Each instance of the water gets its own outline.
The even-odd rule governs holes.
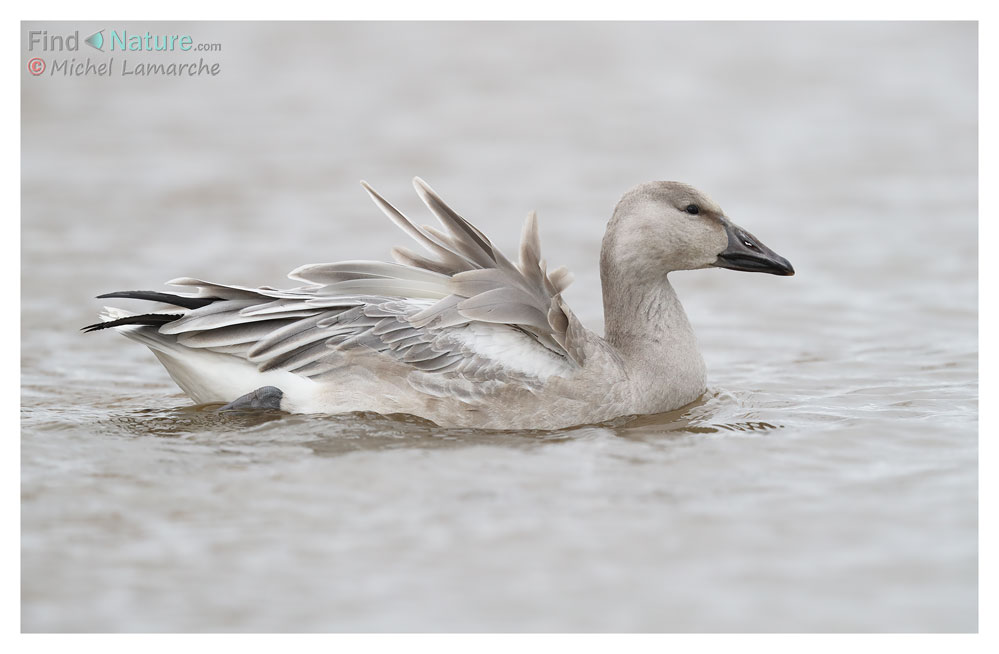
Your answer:
[[[27,631],[389,631],[468,630],[811,631],[977,631],[977,33],[974,24],[287,24],[125,25],[223,43],[218,78],[34,78],[22,72],[22,628]],[[190,404],[147,350],[113,334],[79,334],[102,304],[92,296],[117,289],[152,288],[182,274],[250,285],[282,284],[284,274],[302,263],[380,257],[405,238],[372,207],[356,182],[363,177],[406,211],[421,211],[407,181],[418,173],[507,252],[514,252],[524,214],[538,209],[546,257],[578,275],[566,298],[586,325],[602,329],[597,256],[605,220],[624,189],[647,179],[683,179],[710,193],[733,218],[795,264],[790,279],[717,270],[673,275],[709,365],[709,390],[698,403],[674,413],[547,433],[454,431],[400,416],[220,415]],[[108,25],[49,24],[32,28],[90,33]],[[189,61],[182,55],[140,54],[133,61]]]

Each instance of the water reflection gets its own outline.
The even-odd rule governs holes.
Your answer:
[[[145,409],[114,415],[98,422],[96,434],[179,439],[204,446],[269,444],[299,445],[319,456],[330,457],[361,451],[378,451],[408,448],[434,450],[484,446],[529,449],[596,438],[618,438],[649,443],[662,443],[711,434],[738,433],[764,433],[783,427],[763,420],[750,420],[751,412],[732,395],[721,391],[712,391],[688,406],[668,413],[620,417],[604,423],[578,426],[554,431],[532,430],[509,431],[462,428],[443,428],[428,420],[405,414],[384,415],[368,412],[357,412],[332,416],[291,414],[275,410],[218,411],[220,403],[164,409]]]
[[[280,411],[266,410],[239,412],[217,412],[218,405],[200,405],[165,409],[141,409],[122,414],[113,414],[106,419],[98,422],[98,432],[122,432],[136,436],[154,436],[166,438],[178,438],[200,434],[241,432],[272,422],[277,421],[288,415]]]

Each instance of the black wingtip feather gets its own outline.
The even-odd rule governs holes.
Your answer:
[[[146,314],[142,315],[127,316],[119,319],[93,324],[84,327],[80,330],[86,333],[119,326],[131,325],[152,326],[157,326],[168,323],[183,317],[183,314]]]
[[[168,293],[152,291],[118,291],[97,296],[98,299],[111,298],[117,298],[136,299],[161,302],[193,310],[206,306],[220,299],[215,297],[199,298],[187,297]]]

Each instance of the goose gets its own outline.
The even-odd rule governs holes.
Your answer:
[[[533,211],[525,221],[516,264],[495,248],[486,236],[447,205],[421,178],[414,178],[415,191],[442,227],[417,226],[365,182],[360,183],[379,209],[427,252],[393,248],[395,263],[361,260],[303,265],[288,275],[301,286],[286,289],[241,287],[182,277],[166,283],[187,292],[121,291],[97,296],[158,302],[154,310],[143,314],[106,306],[98,323],[82,328],[87,332],[111,328],[151,349],[178,386],[197,404],[222,403],[221,410],[276,409],[293,413],[339,414],[360,411],[418,416],[442,427],[548,430],[603,422],[617,417],[673,411],[696,400],[706,391],[706,368],[691,326],[668,276],[673,271],[715,268],[793,276],[792,264],[729,219],[714,201],[688,184],[668,181],[645,182],[625,192],[607,225],[599,257],[605,328],[602,337],[583,326],[562,298],[572,276],[564,267],[549,271],[541,255],[538,221]]]

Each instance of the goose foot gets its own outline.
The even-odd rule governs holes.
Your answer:
[[[280,403],[284,393],[279,388],[272,386],[264,386],[242,396],[220,408],[219,411],[241,410],[252,409],[280,409]]]

